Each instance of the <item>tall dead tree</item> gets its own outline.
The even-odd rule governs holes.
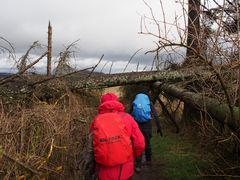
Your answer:
[[[51,76],[51,66],[52,50],[52,27],[50,22],[49,20],[48,31],[48,46],[47,61],[47,76]]]
[[[200,63],[198,62],[197,61],[197,57],[198,57],[196,53],[200,53],[200,43],[199,39],[200,31],[200,0],[189,0],[188,3],[188,25],[187,30],[188,28],[187,42],[187,46],[186,59],[183,65],[192,64]]]

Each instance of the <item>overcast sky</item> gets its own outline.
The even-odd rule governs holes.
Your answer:
[[[104,55],[103,61],[100,66],[101,68],[106,62],[110,61],[105,68],[105,72],[109,70],[112,61],[114,60],[113,71],[118,72],[122,71],[130,58],[138,49],[142,48],[133,59],[126,71],[135,70],[138,62],[140,63],[140,67],[144,68],[148,63],[149,67],[152,62],[152,55],[144,55],[145,52],[154,48],[155,46],[153,42],[158,40],[150,36],[139,34],[140,30],[140,20],[143,15],[150,17],[150,11],[142,0],[1,0],[0,21],[0,36],[11,42],[15,49],[17,57],[21,56],[29,47],[34,41],[39,41],[42,45],[47,45],[47,27],[50,19],[53,30],[53,50],[55,56],[69,44],[79,39],[76,51],[78,51],[75,63],[78,68],[83,68],[95,64],[100,58],[103,53]],[[173,21],[176,13],[181,12],[181,5],[173,0],[162,0],[167,18],[169,22]],[[147,0],[157,17],[162,15],[159,0]],[[6,56],[0,55],[1,60],[0,71],[8,69],[10,65],[5,62]],[[39,66],[45,66],[45,61],[39,64]],[[0,41],[0,45],[4,45],[2,41]]]

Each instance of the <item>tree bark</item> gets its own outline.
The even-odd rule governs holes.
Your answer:
[[[183,65],[196,64],[196,63],[198,64],[197,60],[198,55],[191,50],[194,49],[195,49],[196,52],[200,53],[200,31],[200,19],[199,21],[200,13],[200,0],[189,0],[188,3],[188,27],[187,46],[187,50],[186,55],[186,59]]]
[[[190,69],[186,71],[159,71],[137,72],[124,73],[112,74],[95,74],[88,78],[86,78],[87,76],[81,78],[77,78],[71,77],[69,81],[67,81],[69,86],[71,90],[78,89],[89,89],[104,88],[118,86],[128,85],[132,84],[149,83],[153,83],[157,81],[174,83],[175,82],[179,82],[191,79],[194,77],[198,70],[196,69],[194,72]],[[208,74],[208,76],[210,72],[204,71],[206,72],[200,71],[203,76]]]

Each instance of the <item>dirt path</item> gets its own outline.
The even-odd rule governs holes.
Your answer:
[[[164,166],[165,165],[158,160],[157,160],[153,162],[151,166],[146,166],[145,164],[142,168],[142,171],[139,173],[134,172],[136,173],[134,173],[133,180],[163,180],[168,179],[164,177],[161,172],[164,167]]]
[[[199,170],[203,170],[207,168],[207,165],[202,155],[203,155],[196,146],[192,144],[191,140],[179,134],[173,133],[165,129],[164,135],[165,136],[161,137],[155,133],[151,139],[153,158],[151,166],[143,166],[141,173],[135,173],[132,180],[164,180],[168,179],[181,180],[195,180],[204,179],[199,175]]]

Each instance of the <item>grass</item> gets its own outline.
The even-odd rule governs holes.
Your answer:
[[[196,179],[201,179],[199,175],[199,170],[207,169],[207,164],[201,157],[200,152],[197,147],[193,145],[190,140],[183,137],[178,134],[174,134],[166,131],[164,137],[159,137],[159,135],[154,134],[152,139],[153,159],[155,161],[161,161],[161,163],[165,165],[162,171],[164,177],[166,177],[169,179],[179,180]]]

